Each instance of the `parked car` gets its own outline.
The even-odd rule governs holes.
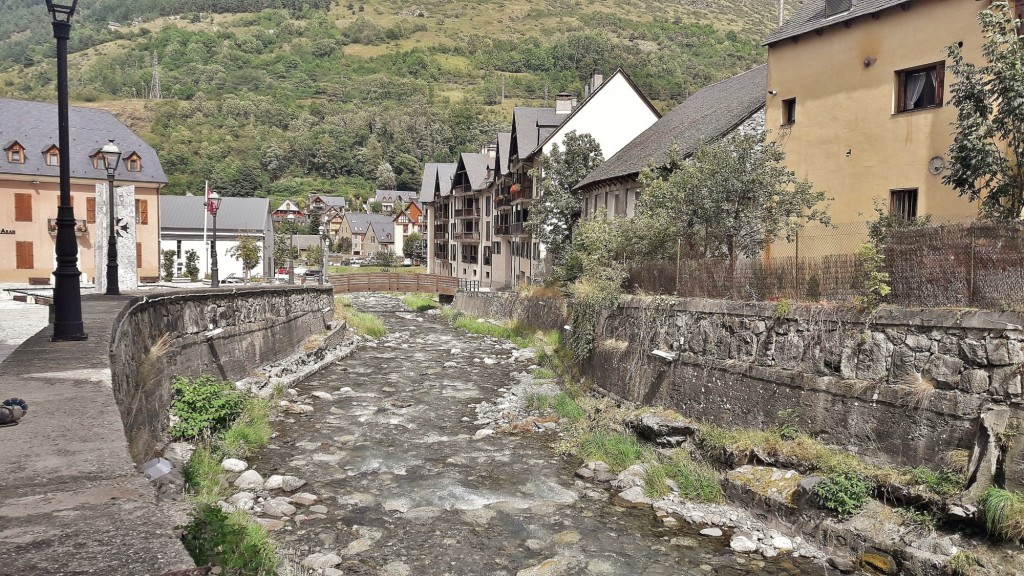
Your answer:
[[[226,277],[220,280],[220,284],[240,284],[244,283],[244,279],[232,273]]]
[[[321,273],[321,269],[307,269],[304,273],[305,278],[310,279],[319,279]]]
[[[413,263],[412,259],[408,258],[407,258],[403,260],[401,265],[404,267],[409,267],[413,265]]]

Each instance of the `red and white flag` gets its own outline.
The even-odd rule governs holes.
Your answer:
[[[206,206],[207,211],[212,214],[214,211],[213,205],[210,202],[210,198],[212,191],[208,181],[208,179],[205,183],[205,195],[204,206]]]

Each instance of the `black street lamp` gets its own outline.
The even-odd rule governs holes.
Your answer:
[[[118,261],[116,235],[114,178],[121,156],[121,152],[112,139],[101,150],[103,156],[108,179],[108,240],[105,295],[119,295]]]
[[[217,215],[221,201],[221,197],[216,192],[211,192],[205,205],[213,218],[211,249],[211,288],[219,288],[219,276],[217,254],[216,244],[217,236]]]
[[[289,213],[286,218],[290,224],[290,236],[288,260],[289,260],[289,276],[288,281],[290,285],[294,285],[294,251],[295,217],[294,213]]]
[[[72,0],[70,5],[57,3],[52,0],[46,0],[47,8],[51,16],[53,32],[57,47],[58,138],[59,156],[59,202],[56,222],[57,228],[55,251],[57,264],[54,274],[54,326],[51,341],[75,341],[87,339],[82,318],[80,274],[78,267],[78,248],[75,232],[76,223],[71,198],[68,76],[67,71],[67,44],[70,37],[71,26],[70,21],[75,12],[78,0]]]

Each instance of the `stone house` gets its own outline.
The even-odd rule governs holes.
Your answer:
[[[367,233],[372,223],[391,223],[393,216],[350,212],[345,215],[338,232],[338,237],[348,237],[352,243],[352,256],[367,257],[373,254],[372,247],[367,239]]]
[[[121,288],[132,286],[137,278],[156,278],[159,274],[160,259],[159,250],[159,190],[168,181],[155,150],[106,110],[71,106],[69,113],[71,149],[67,155],[71,174],[71,199],[77,221],[78,267],[86,281],[105,274],[107,179],[105,162],[99,150],[112,139],[123,153],[115,177],[118,205],[129,211],[134,204],[134,214],[115,213],[129,228],[119,242],[120,267],[135,271],[130,282],[121,281]],[[57,108],[54,104],[6,99],[0,100],[0,253],[8,256],[0,260],[0,282],[50,283],[55,264],[56,217],[59,200],[59,166],[65,159],[58,147]]]
[[[417,200],[417,193],[412,191],[380,190],[376,190],[374,196],[368,199],[364,207],[367,213],[371,213],[371,205],[375,202],[381,203],[381,214],[393,214],[396,204],[403,205],[412,200]]]

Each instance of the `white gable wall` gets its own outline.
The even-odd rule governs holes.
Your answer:
[[[637,93],[621,73],[617,73],[605,81],[597,93],[582,105],[572,117],[560,126],[543,148],[543,154],[549,154],[553,144],[562,145],[565,135],[574,130],[579,134],[588,133],[600,144],[604,159],[609,158],[658,120],[657,116],[645,102],[643,97]]]

